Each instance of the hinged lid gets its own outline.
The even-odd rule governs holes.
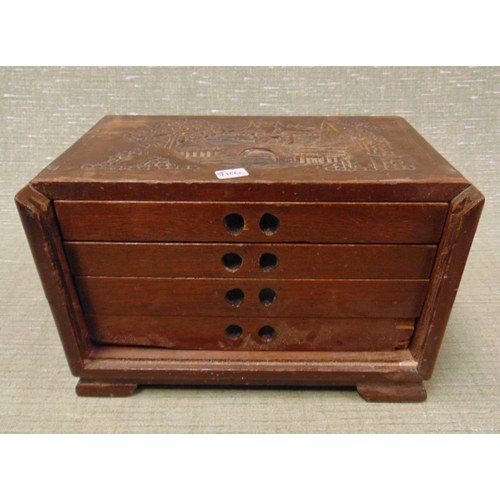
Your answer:
[[[398,117],[215,117],[109,116],[102,120],[34,179],[31,185],[52,199],[167,200],[288,201],[448,201],[470,184],[404,120]],[[240,168],[236,174],[227,171]]]

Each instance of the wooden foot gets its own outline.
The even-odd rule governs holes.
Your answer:
[[[391,383],[363,383],[357,385],[357,389],[360,395],[368,402],[421,402],[425,400],[427,396],[426,391],[422,383],[407,383],[403,384]]]
[[[93,380],[80,379],[76,387],[76,392],[78,396],[87,397],[123,397],[130,396],[137,388],[137,384],[124,383],[95,381]]]

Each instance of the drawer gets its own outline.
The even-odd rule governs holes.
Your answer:
[[[448,203],[260,203],[150,202],[67,201],[54,201],[55,208],[64,239],[79,241],[208,242],[267,242],[364,243],[403,243],[431,244],[439,242],[448,208]]]
[[[202,244],[154,243],[65,242],[65,249],[71,271],[74,275],[83,276],[162,277],[177,277],[210,278],[235,277],[313,279],[427,279],[431,271],[437,247],[433,245],[365,245],[251,244]]]
[[[414,318],[420,315],[428,285],[428,280],[315,280],[207,279],[158,278],[91,277],[74,277],[84,313],[93,314],[135,316],[161,316],[282,317],[365,317]]]
[[[86,315],[85,319],[95,342],[102,344],[137,346],[150,346],[174,349],[238,350],[251,351],[257,350],[338,351],[387,351],[406,348],[414,329],[414,319],[353,319],[271,318],[240,318],[236,319],[209,317],[131,316]]]

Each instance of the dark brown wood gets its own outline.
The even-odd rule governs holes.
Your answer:
[[[18,193],[15,200],[40,278],[56,324],[70,368],[73,374],[78,376],[82,372],[84,361],[92,347],[86,328],[77,294],[74,288],[64,252],[51,201],[28,185]]]
[[[426,395],[421,381],[431,375],[484,200],[481,194],[402,119],[395,117],[106,117],[33,180],[16,199],[37,266],[73,374],[81,377],[76,393],[88,396],[130,395],[139,384],[354,386],[369,401],[422,401]],[[244,169],[242,177],[227,178],[227,169]]]
[[[435,243],[439,241],[446,216],[448,207],[447,203],[298,203],[290,204],[268,203],[236,203],[128,202],[56,201],[55,206],[63,237],[67,240],[122,241],[237,242],[262,242],[270,243],[283,242],[373,243]],[[266,234],[261,228],[261,219],[266,213],[279,218],[279,225],[273,234]],[[236,224],[234,234],[226,227],[225,218],[236,213],[244,219],[244,225],[240,226]]]
[[[299,202],[305,199],[321,202],[349,202],[382,200],[386,202],[423,202],[448,202],[470,184],[466,180],[449,178],[441,182],[414,182],[403,179],[395,185],[389,181],[369,181],[352,184],[345,182],[332,182],[328,184],[316,183],[304,183],[290,184],[284,181],[271,184],[263,181],[245,182],[240,178],[229,189],[214,181],[210,182],[187,184],[181,182],[166,184],[157,184],[133,182],[111,182],[90,184],[85,181],[74,181],[62,178],[56,182],[41,179],[34,182],[35,188],[52,199],[85,200],[93,200],[104,199],[116,201],[162,201],[166,200],[191,201],[195,192],[197,199],[207,201],[239,202],[243,199],[254,202],[264,202],[271,199],[281,202]]]
[[[126,200],[162,201],[167,200],[246,201],[449,201],[470,184],[404,120],[398,117],[177,117],[111,116],[105,118],[66,152],[49,165],[32,183],[51,199]],[[249,176],[221,181],[215,176],[214,171],[242,166],[249,172]]]
[[[80,379],[76,387],[76,392],[78,396],[89,397],[126,397],[131,395],[137,390],[137,384],[117,383],[96,381],[84,379]]]
[[[378,319],[325,319],[320,322],[315,318],[294,319],[286,318],[240,318],[208,317],[126,316],[87,315],[86,320],[90,331],[95,341],[99,343],[132,346],[145,346],[166,347],[170,349],[239,350],[250,351],[254,350],[347,351],[387,351],[407,348],[409,341],[414,329],[414,320]]]
[[[395,384],[407,386],[421,383],[422,378],[417,371],[417,364],[407,349],[390,352],[343,352],[215,351],[187,351],[163,349],[124,347],[101,347],[94,350],[86,364],[86,379],[102,383],[108,380],[114,385],[122,382],[129,385],[131,377],[137,384],[204,385],[287,386],[320,386],[324,387],[355,386],[363,381],[380,385]],[[407,401],[407,394],[413,402],[415,391],[402,390],[398,400],[395,396],[392,401]]]
[[[370,382],[357,385],[357,389],[360,395],[368,402],[421,402],[426,400],[427,394],[425,389],[422,383],[376,383]]]
[[[417,325],[416,334],[411,346],[412,353],[419,362],[419,371],[425,378],[429,378],[432,374],[451,311],[478,223],[484,203],[484,196],[475,188],[471,185],[451,202],[449,214],[441,243],[439,247],[429,291],[422,314]]]
[[[405,350],[386,353],[381,359],[381,353],[343,353],[339,352],[321,353],[318,360],[317,352],[309,352],[199,351],[189,353],[189,357],[178,358],[177,353],[186,351],[161,350],[165,355],[147,359],[149,349],[141,349],[141,356],[132,358],[135,348],[113,347],[103,347],[104,355],[94,356],[86,363],[85,377],[92,380],[120,382],[130,383],[131,378],[139,384],[184,384],[198,383],[240,385],[286,385],[339,386],[348,385],[355,386],[362,381],[378,383],[398,382],[403,383],[421,382],[422,378],[417,371],[417,363]],[[217,358],[216,353],[225,355]]]
[[[263,317],[381,317],[414,318],[420,315],[428,285],[428,280],[267,280],[263,282],[257,279],[193,279],[78,277],[75,281],[81,301],[83,312],[93,314],[123,315],[198,316],[225,316],[233,318],[252,316]],[[241,290],[245,296],[241,305],[234,305],[225,297],[233,290]],[[275,301],[269,305],[263,304],[259,296],[264,289],[273,291],[276,295]]]
[[[65,250],[72,273],[79,276],[162,277],[197,277],[201,278],[238,277],[269,279],[284,278],[309,279],[429,279],[437,247],[433,245],[330,245],[319,244],[312,247],[306,244],[211,244],[151,243],[65,242]]]

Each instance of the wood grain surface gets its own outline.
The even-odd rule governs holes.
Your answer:
[[[102,344],[166,347],[170,349],[242,350],[259,351],[265,350],[304,351],[386,351],[406,348],[414,329],[414,320],[380,319],[326,319],[320,320],[308,318],[301,319],[267,318],[247,318],[195,317],[191,318],[160,316],[122,316],[86,315],[86,320],[94,340]]]
[[[78,276],[167,277],[233,278],[240,277],[267,279],[285,278],[354,279],[428,279],[434,261],[436,245],[328,245],[284,244],[221,244],[141,243],[65,242],[65,250],[71,272]]]
[[[447,203],[299,203],[287,204],[265,203],[236,203],[148,202],[60,201],[54,203],[63,237],[67,240],[121,241],[240,242],[268,242],[387,243],[435,243],[439,240],[448,208]],[[267,226],[263,224],[263,218],[267,213],[278,219],[275,229],[271,228],[272,233],[266,231]],[[228,222],[226,217],[237,214],[242,221]]]
[[[317,116],[279,116],[106,116],[33,180],[34,187],[52,199],[122,200],[257,201],[381,201],[449,201],[470,183],[401,117]],[[217,177],[219,173],[232,168],[243,168],[247,174],[231,179],[229,190],[227,179]]]
[[[243,317],[248,316],[277,317],[381,317],[414,318],[420,314],[429,280],[267,280],[263,283],[260,279],[216,279],[75,277],[75,283],[80,296],[82,308],[85,313],[114,315],[211,316]],[[269,290],[274,294],[272,303],[266,304],[260,299],[262,290]]]

